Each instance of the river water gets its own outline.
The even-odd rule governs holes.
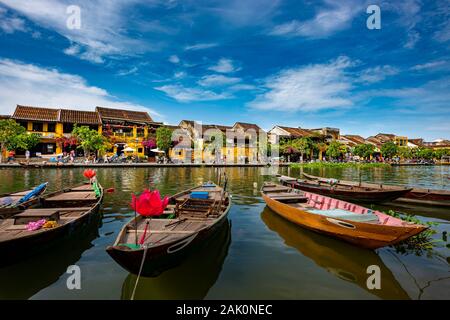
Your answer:
[[[383,206],[378,208],[386,210],[391,209],[417,215],[422,221],[437,221],[434,248],[427,251],[405,252],[393,247],[384,248],[373,251],[359,248],[340,241],[305,230],[279,217],[266,207],[258,190],[264,181],[275,180],[273,176],[266,175],[266,168],[226,168],[233,204],[229,216],[230,223],[220,230],[220,235],[203,250],[196,253],[179,266],[165,272],[154,278],[140,278],[135,299],[406,299],[450,299],[450,286],[449,243],[442,232],[450,230],[450,210],[440,208]],[[113,261],[105,251],[105,247],[113,243],[120,229],[133,215],[129,205],[132,192],[141,192],[145,187],[157,188],[164,194],[172,194],[203,182],[216,179],[219,169],[211,168],[98,168],[97,178],[105,188],[115,187],[115,193],[106,193],[99,222],[76,239],[57,244],[46,252],[23,261],[0,269],[0,299],[129,299],[136,279]],[[313,170],[308,173],[330,177],[385,183],[415,185],[429,188],[450,189],[450,166],[424,166],[414,167],[373,168],[359,171],[354,169]],[[0,169],[0,193],[31,187],[49,180],[49,192],[83,181],[82,168],[67,169]],[[68,278],[67,267],[76,264],[81,268],[81,290],[68,290],[66,284]],[[368,276],[366,270],[369,265],[378,265],[381,271],[381,289],[368,289],[366,283]],[[300,176],[300,169],[280,168],[279,173]]]

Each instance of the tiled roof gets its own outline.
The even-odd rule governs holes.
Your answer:
[[[277,126],[280,128],[286,131],[292,136],[297,137],[301,137],[310,136],[311,134],[311,132],[307,130],[299,128],[286,127],[282,126]]]
[[[250,123],[236,122],[233,127],[239,126],[243,128],[245,130],[253,129],[254,130],[257,132],[261,131],[262,130],[258,125]]]
[[[147,112],[137,111],[131,111],[127,110],[115,109],[100,107],[96,107],[96,110],[99,114],[101,119],[105,118],[122,120],[134,122],[145,122],[143,123],[154,122],[150,116]]]
[[[344,135],[343,137],[357,144],[362,144],[366,143],[366,140],[362,137],[358,135]]]
[[[60,116],[60,122],[67,123],[90,124],[101,124],[101,122],[99,116],[97,112],[85,111],[73,110],[69,110],[61,109]]]
[[[22,120],[42,121],[49,122],[57,122],[59,118],[59,110],[57,109],[46,108],[26,106],[17,105],[14,113],[12,117],[13,119]]]

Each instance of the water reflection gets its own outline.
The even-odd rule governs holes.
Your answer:
[[[220,273],[231,242],[231,224],[228,220],[216,234],[214,238],[210,239],[207,245],[199,251],[192,255],[180,265],[163,273],[156,277],[152,278],[140,277],[135,295],[135,299],[158,299],[162,300],[169,299],[204,299],[210,289],[216,281]],[[129,274],[125,280],[122,289],[122,299],[130,299],[137,279],[137,275]]]
[[[41,290],[49,286],[60,278],[67,271],[67,267],[76,263],[81,257],[84,252],[92,247],[92,241],[98,237],[98,229],[101,223],[101,214],[96,214],[88,227],[75,234],[69,239],[63,240],[40,254],[31,256],[27,259],[6,267],[0,268],[0,300],[9,299],[28,299]]]
[[[353,283],[372,294],[384,299],[408,299],[410,298],[406,292],[397,281],[392,273],[386,266],[376,252],[356,247],[341,241],[330,238],[310,231],[297,226],[279,216],[267,207],[264,210],[261,214],[261,218],[268,228],[276,232],[285,242],[285,244],[296,249],[303,255],[311,259],[320,267],[325,269],[332,274],[339,278]],[[369,290],[366,285],[368,275],[366,271],[369,265],[376,265],[380,267],[382,279],[381,280],[382,285],[380,290]]]

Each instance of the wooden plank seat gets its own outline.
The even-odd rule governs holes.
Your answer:
[[[82,185],[74,188],[68,189],[71,191],[93,191],[93,189],[92,185],[88,184],[84,184],[86,185]]]
[[[14,219],[14,225],[28,224],[29,222],[36,221],[42,219],[57,221],[59,220],[60,215],[58,210],[50,210],[32,209],[28,209],[21,213],[17,214],[13,217]]]
[[[90,209],[90,207],[78,207],[74,208],[49,208],[29,209],[17,214],[13,217],[15,225],[26,224],[31,221],[36,221],[40,219],[43,219],[57,221],[61,219],[65,214],[73,212],[84,212]]]
[[[276,192],[287,191],[291,189],[288,187],[265,187],[264,190],[264,192]]]
[[[45,199],[46,202],[68,201],[74,201],[91,200],[93,201],[97,199],[96,198],[95,193],[92,191],[74,191],[76,192],[68,191],[70,192],[65,192]]]

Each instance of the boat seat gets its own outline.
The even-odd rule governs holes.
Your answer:
[[[359,222],[378,222],[379,220],[378,216],[377,215],[372,213],[360,214],[345,210],[336,208],[334,209],[323,210],[315,209],[311,209],[306,212],[310,213],[317,214],[329,217],[334,218],[352,221]]]

